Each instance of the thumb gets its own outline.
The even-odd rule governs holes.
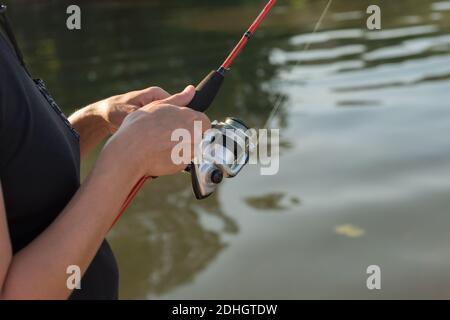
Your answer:
[[[162,101],[166,103],[178,106],[183,107],[187,106],[192,100],[195,94],[195,87],[191,85],[189,85],[181,92],[171,96],[170,97],[163,100]]]

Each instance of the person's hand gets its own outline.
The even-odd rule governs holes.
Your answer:
[[[178,144],[178,141],[171,141],[171,137],[174,130],[179,129],[185,129],[189,131],[192,137],[191,141],[184,141],[191,149],[191,158],[195,155],[193,154],[194,146],[194,122],[200,120],[203,132],[207,130],[211,127],[210,121],[205,114],[193,110],[189,108],[185,107],[192,99],[195,93],[195,88],[189,85],[183,92],[176,94],[165,99],[153,102],[140,108],[126,117],[119,129],[113,136],[108,143],[105,148],[113,151],[114,159],[122,159],[124,165],[139,170],[139,174],[150,177],[168,175],[184,170],[186,166],[185,164],[177,165],[172,161],[171,156],[174,146]]]
[[[135,111],[152,102],[170,97],[170,94],[158,87],[149,87],[147,89],[129,92],[124,94],[114,96],[95,103],[91,106],[95,111],[103,120],[104,129],[107,133],[112,134],[116,132],[128,114]]]

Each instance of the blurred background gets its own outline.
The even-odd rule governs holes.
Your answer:
[[[328,1],[321,0],[281,0],[228,75],[223,90],[208,114],[212,120],[234,115],[256,128],[263,127],[278,97],[284,101],[273,123],[281,128],[280,173],[274,176],[260,176],[258,166],[249,166],[236,178],[227,182],[209,199],[199,202],[193,198],[189,175],[180,174],[148,183],[109,236],[120,267],[120,294],[122,299],[209,298],[229,299],[372,298],[450,298],[450,1],[416,0],[386,1],[334,0],[318,33],[310,35]],[[157,85],[174,92],[196,83],[210,70],[218,66],[266,1],[239,0],[57,1],[10,0],[6,2],[21,46],[33,75],[45,79],[51,92],[67,115],[86,104],[115,94]],[[66,7],[74,3],[80,5],[82,12],[82,31],[68,31],[66,27]],[[369,32],[366,28],[366,8],[377,3],[382,9],[382,31]],[[368,291],[366,268],[373,264],[381,266],[381,290]],[[90,171],[99,150],[83,162],[83,177]],[[308,51],[302,50],[309,41],[312,45]]]

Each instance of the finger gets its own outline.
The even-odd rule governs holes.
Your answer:
[[[177,94],[171,96],[163,100],[163,102],[173,105],[179,106],[183,107],[188,105],[192,100],[195,94],[195,87],[191,85],[189,85],[181,92]]]
[[[126,115],[127,114],[135,111],[139,109],[140,109],[140,107],[136,105],[132,104],[122,104],[124,105],[120,105],[117,107],[117,111],[122,113]]]
[[[125,104],[119,104],[114,107],[107,115],[106,120],[108,121],[111,131],[114,132],[118,129],[127,115],[139,109],[140,108],[135,105]]]
[[[211,122],[207,115],[201,112],[195,111],[189,108],[185,107],[181,107],[180,109],[181,111],[186,113],[188,117],[194,118],[193,119],[193,121],[197,121],[201,122],[201,128],[203,133],[209,129],[211,128]]]
[[[132,94],[131,100],[130,98],[129,103],[134,104],[140,107],[141,107],[155,101],[162,100],[169,98],[171,96],[168,92],[163,89],[159,87],[150,87],[145,89],[131,93],[129,94]]]
[[[203,133],[211,128],[211,123],[210,119],[206,116],[206,114],[199,112],[196,111],[198,118],[197,122],[198,121],[201,121],[202,123],[202,129]]]

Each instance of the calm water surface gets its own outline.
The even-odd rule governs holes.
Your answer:
[[[202,203],[192,197],[189,176],[183,174],[159,179],[147,185],[109,236],[121,268],[121,298],[450,298],[450,1],[427,1],[421,0],[381,1],[344,0],[334,1],[318,33],[310,35],[327,1],[282,1],[236,64],[209,115],[213,120],[235,115],[257,128],[263,127],[278,97],[284,102],[271,125],[281,127],[280,174],[273,176],[260,176],[258,167],[250,166],[236,179],[227,181],[214,196]],[[82,1],[83,30],[71,33],[64,29],[66,1],[14,1],[9,1],[19,40],[34,74],[46,79],[56,99],[68,114],[87,103],[121,92],[157,84],[173,92],[202,78],[206,72],[217,66],[259,9],[260,1]],[[372,3],[380,4],[383,11],[383,31],[369,33],[365,28],[365,9]],[[373,264],[380,265],[382,272],[382,290],[375,292],[366,289],[366,267]],[[83,165],[85,176],[95,160],[94,154]]]

